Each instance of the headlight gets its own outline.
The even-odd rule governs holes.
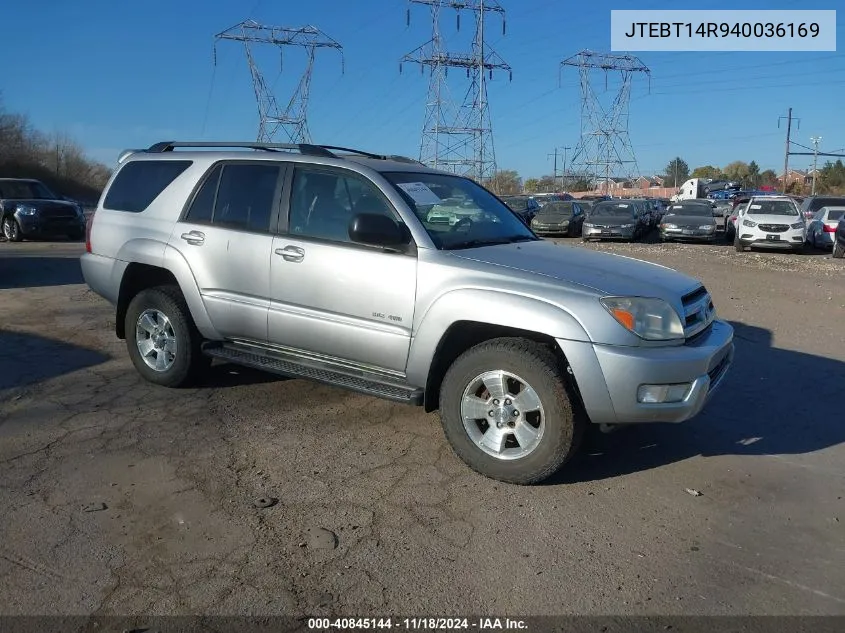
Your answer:
[[[77,204],[76,206],[75,204],[77,214],[80,218],[84,218],[84,211],[82,206]]]
[[[584,222],[586,223],[582,224],[583,228],[587,228],[589,229],[593,228],[593,224]]]
[[[804,228],[804,223],[802,222],[798,222],[790,225],[792,229],[800,229]]]
[[[20,204],[16,206],[16,211],[26,216],[34,216],[38,213],[37,208],[27,205]]]
[[[698,227],[700,228],[698,229],[710,232],[711,232],[715,230],[715,226],[711,225],[703,225]]]
[[[632,224],[622,224],[620,228],[625,229],[632,228],[636,225]]]
[[[568,226],[570,221],[568,220],[563,220],[562,222],[561,220],[560,226]]]
[[[670,340],[684,338],[684,329],[680,318],[676,311],[665,300],[654,298],[632,297],[606,297],[601,299],[602,305],[621,325],[641,338],[648,340]]]
[[[661,228],[666,229],[676,229],[678,228],[676,224],[669,223],[665,223],[661,225]]]
[[[742,223],[743,226],[749,227],[753,227],[757,226],[757,223],[746,219],[744,219]]]

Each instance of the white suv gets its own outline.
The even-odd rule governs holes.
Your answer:
[[[734,244],[737,252],[744,252],[747,247],[757,247],[786,249],[798,252],[804,252],[805,246],[806,222],[794,200],[785,196],[764,196],[752,198],[740,211],[737,218]]]

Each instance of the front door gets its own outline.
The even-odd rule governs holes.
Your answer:
[[[399,253],[354,243],[349,239],[348,226],[353,215],[359,213],[382,213],[401,221],[387,199],[370,180],[352,171],[314,166],[296,166],[291,182],[288,214],[280,224],[279,234],[273,240],[270,271],[271,299],[268,323],[269,343],[351,362],[363,366],[401,373],[405,371],[412,330],[416,290],[417,260],[415,250]]]
[[[184,218],[177,224],[169,244],[180,251],[188,262],[213,325],[220,334],[228,338],[239,338],[262,342],[267,341],[267,319],[270,291],[270,256],[273,239],[271,228],[277,218],[284,167],[279,162],[261,161],[226,161],[213,166],[196,192]]]

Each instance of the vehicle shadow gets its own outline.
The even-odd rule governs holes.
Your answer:
[[[202,388],[225,388],[246,385],[254,385],[291,380],[292,378],[271,373],[248,367],[226,362],[215,361],[213,365],[206,371],[198,382],[198,386]]]
[[[83,277],[78,257],[62,257],[0,253],[0,290],[24,288],[80,284],[84,283]]]
[[[546,483],[555,484],[601,480],[660,467],[696,456],[806,454],[845,442],[845,424],[841,423],[842,386],[845,382],[845,362],[838,360],[774,347],[772,333],[766,329],[738,322],[731,322],[735,330],[736,358],[723,383],[703,411],[695,419],[679,424],[637,425],[606,435],[590,429],[582,450],[570,465]]]
[[[0,329],[0,348],[3,352],[0,356],[0,399],[3,391],[11,388],[24,387],[85,368],[97,365],[109,360],[109,356],[97,351],[33,334]]]

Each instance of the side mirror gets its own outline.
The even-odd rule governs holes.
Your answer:
[[[390,217],[384,215],[363,213],[353,217],[349,223],[348,232],[350,239],[354,242],[373,246],[390,247],[398,247],[409,243],[410,236],[405,228]]]

